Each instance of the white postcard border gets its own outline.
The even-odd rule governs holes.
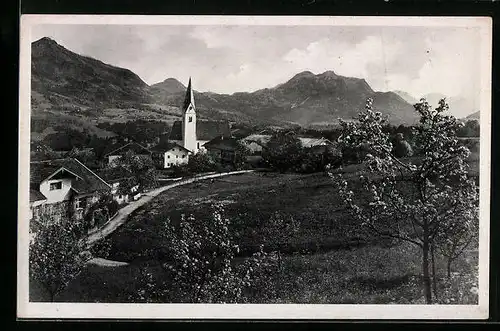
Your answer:
[[[489,295],[490,162],[491,140],[491,103],[492,21],[490,17],[322,17],[252,16],[160,16],[138,15],[22,15],[20,32],[19,125],[18,215],[17,316],[21,318],[80,318],[167,319],[370,319],[378,320],[383,319],[488,319]],[[29,156],[30,134],[31,54],[31,28],[40,24],[112,24],[135,25],[323,25],[350,26],[421,26],[444,27],[476,27],[481,29],[481,58],[480,69],[482,73],[481,86],[480,143],[480,232],[479,255],[479,305],[354,305],[272,304],[119,304],[89,303],[29,303],[28,288],[29,206]]]

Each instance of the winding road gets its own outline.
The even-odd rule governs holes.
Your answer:
[[[106,223],[105,225],[89,235],[87,239],[87,247],[90,248],[98,241],[113,233],[118,227],[125,223],[128,217],[132,212],[151,201],[155,197],[165,191],[175,187],[180,186],[207,179],[253,172],[256,170],[242,170],[240,171],[236,171],[224,173],[219,173],[203,175],[180,180],[176,182],[150,191],[143,194],[141,198],[128,204],[124,207],[118,210],[117,214]]]

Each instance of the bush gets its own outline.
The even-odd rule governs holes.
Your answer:
[[[201,152],[190,156],[188,161],[187,168],[190,173],[196,173],[216,171],[217,169],[217,164],[210,155],[206,153]]]

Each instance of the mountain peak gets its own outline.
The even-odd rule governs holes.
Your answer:
[[[32,43],[32,44],[41,45],[59,45],[56,41],[48,37],[43,37],[38,40]]]
[[[318,76],[324,77],[328,77],[337,78],[338,76],[334,71],[330,70],[324,72],[323,73],[318,75]]]

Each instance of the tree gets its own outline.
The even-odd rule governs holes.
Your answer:
[[[262,154],[264,160],[273,168],[281,172],[283,172],[294,169],[299,166],[303,155],[303,149],[299,138],[293,133],[278,132],[278,133],[273,134]]]
[[[31,220],[31,230],[33,235],[33,239],[29,248],[29,263],[30,281],[33,281],[42,286],[48,294],[50,302],[54,301],[56,295],[66,288],[70,281],[76,277],[82,270],[90,256],[85,256],[86,249],[85,242],[81,240],[87,234],[87,228],[84,222],[72,219],[56,222],[47,215],[42,214],[40,218]]]
[[[441,241],[452,237],[453,225],[465,222],[477,222],[474,211],[478,201],[478,191],[475,181],[468,177],[466,160],[469,154],[469,150],[458,142],[456,132],[460,125],[454,117],[442,115],[449,107],[443,99],[435,110],[423,99],[414,106],[420,116],[420,120],[414,131],[415,145],[421,160],[417,163],[403,162],[391,153],[392,147],[389,134],[382,132],[382,126],[386,121],[380,113],[372,110],[372,102],[369,98],[365,111],[360,113],[356,122],[340,122],[343,129],[340,139],[344,145],[356,147],[364,145],[369,151],[364,160],[367,167],[367,176],[361,175],[362,189],[368,194],[368,199],[357,199],[342,175],[334,176],[338,185],[340,195],[362,227],[374,234],[413,244],[420,248],[422,253],[422,270],[425,298],[427,303],[432,303],[431,280],[429,271],[431,252],[439,237]]]
[[[256,273],[267,255],[262,252],[253,255],[251,259],[239,265],[234,265],[234,259],[239,249],[232,241],[229,219],[223,217],[223,208],[215,205],[211,219],[196,218],[192,215],[186,217],[182,215],[178,224],[174,224],[171,220],[167,219],[160,235],[168,242],[168,261],[163,264],[164,269],[171,275],[170,283],[155,279],[151,273],[143,270],[141,280],[143,287],[139,292],[141,300],[150,301],[152,297],[159,301],[168,298],[177,302],[206,303],[232,303],[244,301],[243,292],[256,278]]]
[[[151,158],[138,155],[133,152],[134,151],[129,150],[120,158],[117,166],[121,166],[126,169],[134,175],[135,181],[139,184],[142,189],[154,188],[157,184],[157,178],[156,169],[154,164]]]
[[[215,171],[217,168],[217,164],[208,153],[200,152],[193,155],[190,155],[187,166],[188,170],[192,173],[197,173]]]
[[[251,153],[251,152],[248,147],[247,147],[242,143],[239,141],[237,141],[235,150],[234,163],[234,167],[239,170],[245,168],[247,164],[247,158]]]

